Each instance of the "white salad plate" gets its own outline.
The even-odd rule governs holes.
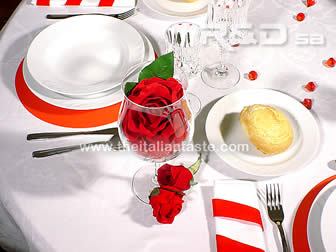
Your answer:
[[[122,100],[121,86],[119,85],[112,89],[101,93],[98,97],[94,96],[89,96],[85,99],[81,98],[75,98],[60,94],[52,91],[39,84],[32,76],[29,71],[25,59],[23,67],[23,73],[25,81],[29,89],[38,97],[44,101],[50,104],[60,107],[70,109],[79,110],[83,110],[96,109],[106,107],[117,103]],[[148,38],[141,34],[145,45],[145,61],[151,61],[155,59],[155,53],[152,45]]]
[[[319,193],[314,202],[310,211],[308,221],[308,230],[309,246],[311,251],[326,252],[332,251],[336,251],[336,241],[335,243],[336,225],[335,211],[336,201],[336,181],[334,180],[329,184]]]
[[[313,159],[319,150],[320,140],[320,131],[317,122],[311,113],[299,102],[293,98],[283,93],[268,89],[249,89],[251,90],[238,91],[228,95],[219,100],[212,108],[208,115],[206,123],[206,132],[209,143],[213,145],[218,156],[225,162],[233,168],[252,175],[269,177],[283,175],[303,167]],[[250,142],[240,123],[239,116],[244,107],[254,104],[260,104],[273,106],[284,112],[291,122],[294,132],[294,139],[292,144],[286,152],[275,155],[266,155],[257,150],[255,146]]]
[[[206,13],[209,0],[196,0],[192,1],[184,0],[143,0],[144,4],[148,6],[149,8],[155,12],[171,16],[180,17],[187,17],[200,15]]]
[[[26,62],[27,67],[32,77],[44,88],[57,93],[73,97],[80,97],[98,94],[110,90],[119,85],[122,79],[132,66],[136,65],[144,61],[145,53],[145,48],[143,39],[137,30],[125,22],[118,19],[100,15],[84,15],[63,20],[48,27],[39,34],[33,41],[27,53]]]

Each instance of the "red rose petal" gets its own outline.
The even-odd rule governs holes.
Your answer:
[[[307,92],[314,92],[316,90],[317,86],[314,82],[311,82],[307,83],[304,87]]]
[[[303,100],[302,103],[306,108],[310,110],[312,107],[312,102],[313,104],[312,99],[309,99],[307,98]]]
[[[325,60],[325,65],[329,67],[335,67],[336,63],[336,60],[333,58],[329,58],[326,62]]]
[[[307,0],[306,5],[308,7],[314,6],[316,3],[316,1],[314,0]]]
[[[305,14],[303,13],[298,13],[296,16],[296,20],[300,22],[302,22],[305,18]]]
[[[255,71],[250,71],[248,74],[248,79],[252,81],[256,80],[258,77],[258,73]]]

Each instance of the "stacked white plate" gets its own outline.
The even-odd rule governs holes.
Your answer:
[[[144,4],[149,8],[155,12],[166,15],[170,16],[179,17],[185,17],[196,16],[207,13],[207,7],[210,0],[143,0]]]
[[[64,20],[48,27],[36,37],[29,48],[23,69],[25,81],[32,92],[41,99],[53,105],[64,108],[79,110],[95,109],[105,107],[121,101],[122,95],[120,90],[121,82],[126,73],[134,66],[143,62],[155,59],[154,49],[147,38],[126,22],[110,17],[99,15],[84,15]]]

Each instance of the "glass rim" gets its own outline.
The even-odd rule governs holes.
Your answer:
[[[173,27],[175,26],[182,25],[190,25],[196,27],[200,32],[201,28],[199,24],[198,26],[198,24],[186,21],[182,21],[180,22],[174,23],[170,25],[169,26],[166,30],[167,31]]]
[[[238,8],[237,7],[231,8],[230,9],[239,9],[244,8],[248,5],[248,7],[250,3],[248,2],[251,0],[241,0],[242,2],[243,3],[239,6],[238,7]],[[210,3],[210,4],[214,5],[218,5],[214,2]],[[238,4],[238,0],[237,3]]]
[[[123,79],[121,87],[123,96],[124,97],[124,101],[126,100],[136,106],[143,109],[152,110],[160,110],[168,108],[173,106],[181,102],[183,98],[185,99],[186,94],[185,89],[184,89],[182,84],[178,80],[173,77],[172,77],[180,83],[182,87],[183,94],[179,99],[172,103],[168,105],[157,107],[150,107],[138,104],[130,99],[128,97],[125,92],[125,88],[126,80],[133,74],[138,70],[138,67],[146,65],[147,63],[149,64],[153,62],[154,61],[146,61],[144,62],[137,64],[139,65],[134,66],[134,68],[127,73],[125,78]],[[181,73],[185,78],[186,76],[185,72],[181,70]]]
[[[199,39],[197,41],[196,46],[198,46],[201,42],[200,43],[202,33],[201,28],[201,26],[195,23],[190,22],[186,21],[184,21],[180,22],[174,23],[170,25],[169,26],[166,30],[165,35],[167,39],[168,35],[168,31],[169,31],[174,27],[180,25],[190,25],[197,28],[198,29],[197,31],[197,35]]]

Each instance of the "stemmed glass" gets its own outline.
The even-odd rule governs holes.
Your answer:
[[[190,78],[196,77],[200,73],[201,69],[200,61],[201,39],[201,27],[193,23],[183,22],[172,24],[172,25],[167,28],[166,34],[167,46],[168,52],[173,51],[175,59],[175,64],[177,68],[181,68],[188,76]]]
[[[155,95],[150,98],[155,105],[146,107],[136,103],[127,96],[125,87],[126,83],[137,81],[140,71],[151,62],[147,62],[139,66],[128,74],[122,85],[122,90],[124,98],[119,115],[119,134],[124,146],[128,149],[132,151],[143,160],[151,161],[151,164],[141,168],[137,171],[133,177],[132,184],[132,189],[138,199],[145,203],[149,201],[148,197],[151,190],[156,186],[155,175],[160,163],[168,161],[173,159],[179,155],[183,149],[183,145],[191,140],[194,128],[194,116],[191,108],[192,106],[200,108],[200,104],[198,100],[187,98],[187,93],[183,90],[182,96],[175,102],[166,106],[158,106],[159,103],[155,103],[154,100],[160,100],[160,94]],[[181,71],[175,71],[174,78],[185,87],[187,86],[187,76]],[[190,103],[194,103],[191,107]]]
[[[220,63],[208,66],[205,67],[202,73],[202,80],[209,86],[218,89],[226,89],[234,87],[240,81],[240,71],[233,65],[225,62],[226,55],[232,47],[238,44],[239,39],[242,39],[244,32],[238,29],[247,23],[247,16],[250,0],[212,0],[209,4],[208,17],[208,24],[220,46]]]

